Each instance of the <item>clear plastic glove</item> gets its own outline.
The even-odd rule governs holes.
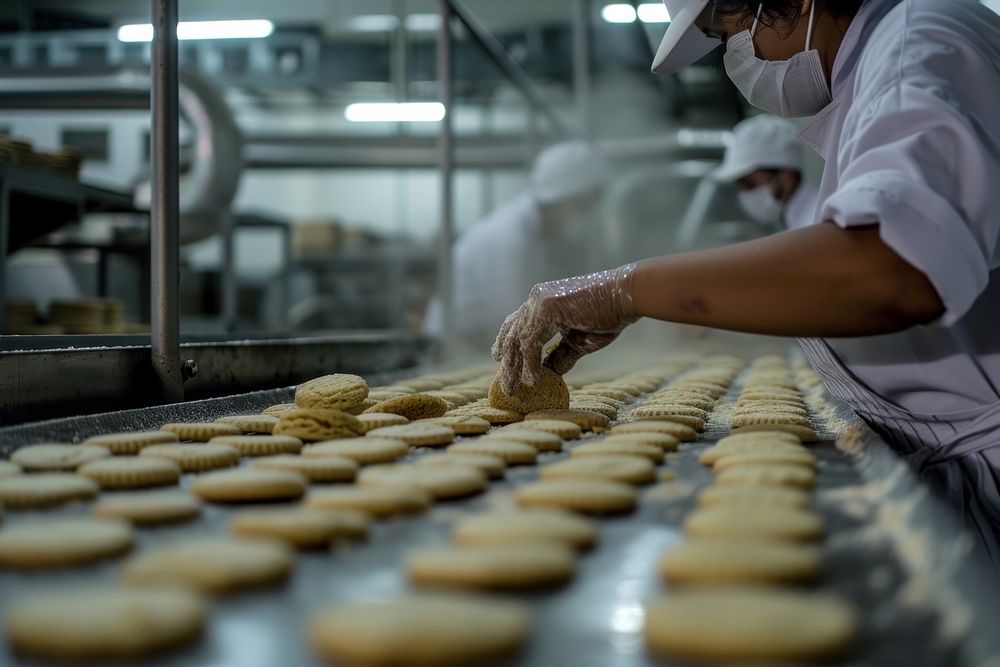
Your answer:
[[[629,325],[638,319],[634,311],[631,290],[632,277],[637,264],[633,263],[615,269],[535,285],[525,303],[505,319],[491,351],[493,358],[500,364],[499,379],[504,393],[513,394],[521,384],[534,387],[540,378],[543,346],[557,335],[561,335],[562,341],[546,360],[546,365],[562,375],[568,372],[580,358],[607,346]]]

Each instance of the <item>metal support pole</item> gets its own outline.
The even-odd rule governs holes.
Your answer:
[[[238,228],[237,219],[232,215],[226,215],[222,225],[223,258],[221,280],[222,302],[222,316],[224,330],[229,333],[235,332],[238,328],[238,287],[239,281],[236,263],[236,248]]]
[[[574,48],[574,85],[575,103],[578,115],[579,131],[582,137],[588,140],[592,138],[592,120],[590,111],[591,97],[591,72],[590,21],[592,6],[591,0],[576,0],[574,7],[573,26]]]
[[[152,151],[151,252],[151,359],[164,402],[180,402],[184,396],[179,342],[179,149],[178,56],[176,30],[178,15],[177,0],[151,0],[153,22],[151,106],[152,116]]]
[[[453,200],[454,174],[454,108],[452,67],[453,61],[451,31],[452,8],[448,0],[438,0],[441,19],[437,44],[437,70],[439,90],[439,99],[445,109],[445,115],[440,124],[439,137],[440,203],[441,225],[438,267],[438,287],[443,313],[443,332],[454,331],[454,298],[452,286],[452,248],[454,239]]]
[[[5,333],[5,311],[7,300],[6,269],[9,259],[8,254],[10,219],[10,189],[6,179],[0,175],[0,337]]]

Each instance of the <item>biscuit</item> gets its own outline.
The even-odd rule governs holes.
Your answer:
[[[0,479],[21,474],[22,472],[21,468],[16,464],[0,460]]]
[[[129,455],[138,453],[142,448],[155,444],[174,443],[178,442],[178,436],[172,431],[155,431],[108,434],[90,437],[84,440],[82,444],[100,446],[105,448],[115,455]]]
[[[445,426],[451,428],[455,434],[460,436],[467,435],[478,435],[486,433],[490,430],[490,423],[482,418],[470,415],[463,416],[459,415],[446,415],[441,417],[424,420],[429,423]]]
[[[363,539],[367,534],[368,519],[360,513],[324,511],[302,507],[288,509],[247,510],[236,514],[229,522],[230,532],[240,538],[276,540],[301,549],[328,548],[332,543],[350,540]]]
[[[0,479],[0,505],[7,509],[22,509],[53,506],[81,500],[90,500],[98,496],[99,488],[95,482],[83,476],[71,473],[37,473],[39,474],[13,476]]]
[[[294,403],[285,403],[283,404],[278,404],[270,406],[264,409],[261,414],[265,416],[272,416],[280,418],[284,414],[289,411],[300,408]]]
[[[573,457],[557,462],[542,468],[538,476],[543,480],[562,479],[599,479],[637,485],[646,484],[655,480],[655,467],[647,458],[619,455],[593,455],[589,456]]]
[[[427,510],[433,502],[432,496],[424,490],[410,486],[405,487],[375,486],[367,487],[349,486],[349,487],[321,490],[310,493],[305,502],[306,506],[318,510],[353,510],[378,518],[396,515],[405,515],[421,513]]]
[[[206,442],[218,436],[237,436],[241,434],[241,430],[234,425],[214,422],[204,423],[168,423],[161,426],[161,430],[174,433],[179,440],[186,441]]]
[[[540,452],[557,452],[562,451],[563,440],[555,434],[542,431],[537,431],[526,428],[519,429],[507,430],[484,436],[483,440],[492,440],[497,439],[523,443],[533,447]]]
[[[574,553],[567,546],[554,542],[536,542],[527,544],[498,544],[432,548],[416,552],[406,559],[404,568],[410,582],[416,585],[495,590],[526,590],[551,587],[564,584],[570,580],[575,570]]]
[[[618,409],[602,402],[581,400],[573,400],[567,408],[577,410],[585,410],[591,412],[595,412],[603,415],[610,420],[617,418],[618,414]]]
[[[283,413],[273,431],[272,435],[288,435],[307,442],[354,437],[362,434],[363,428],[360,422],[354,416],[342,411],[311,408],[297,408]]]
[[[504,426],[497,431],[499,433],[505,433],[512,430],[525,429],[536,431],[548,432],[558,436],[564,440],[574,440],[579,438],[582,434],[582,430],[580,426],[572,422],[560,420],[554,420],[534,419],[527,423],[522,421]]]
[[[655,464],[663,462],[664,458],[663,450],[657,446],[634,442],[611,441],[605,440],[600,442],[586,443],[576,447],[570,451],[571,457],[598,456],[637,456],[645,458]]]
[[[730,504],[698,509],[688,515],[684,523],[684,532],[692,537],[710,539],[769,539],[795,541],[808,541],[820,539],[824,533],[824,525],[820,516],[811,511],[774,505],[766,506],[739,506]]]
[[[471,404],[449,411],[446,416],[474,416],[485,420],[492,425],[499,425],[520,422],[525,418],[521,413],[503,409],[484,404]]]
[[[185,472],[198,472],[234,466],[238,464],[240,457],[239,451],[235,448],[228,445],[207,443],[201,444],[189,444],[174,443],[170,444],[153,445],[140,451],[139,456],[143,458],[151,457],[171,460],[180,466],[181,470]]]
[[[481,493],[487,488],[486,474],[472,467],[431,468],[402,464],[389,464],[369,467],[360,472],[357,483],[361,486],[375,486],[414,487],[424,490],[436,499],[447,499],[464,497]]]
[[[746,426],[782,424],[794,425],[802,427],[811,428],[811,421],[806,417],[790,413],[780,412],[771,412],[767,413],[759,412],[758,413],[734,415],[730,421],[731,428],[736,429]]]
[[[357,420],[361,427],[362,433],[366,433],[371,430],[384,427],[401,425],[409,423],[409,419],[400,415],[388,413],[363,413],[357,416]]]
[[[229,424],[235,426],[244,434],[271,434],[279,419],[277,416],[267,415],[242,415],[240,416],[227,416],[216,419],[215,422]]]
[[[646,646],[656,656],[671,660],[717,663],[808,663],[835,658],[845,653],[857,635],[859,624],[858,615],[852,606],[836,597],[785,589],[769,589],[757,587],[733,587],[674,591],[647,604],[644,634]]]
[[[744,430],[737,433],[733,433],[720,439],[716,444],[726,446],[730,443],[748,441],[752,442],[773,441],[779,441],[794,445],[801,445],[801,441],[794,435],[783,431],[763,429],[755,430]]]
[[[316,653],[326,660],[337,663],[375,667],[406,665],[410,667],[439,667],[443,665],[476,665],[490,663],[513,655],[528,638],[530,618],[527,608],[513,601],[437,593],[408,595],[385,602],[364,601],[341,605],[320,613],[310,620],[308,628],[309,641]]]
[[[788,403],[768,401],[740,401],[735,406],[733,410],[732,416],[740,416],[753,415],[760,412],[767,413],[789,413],[805,417],[808,417],[808,409],[805,407]]]
[[[53,471],[74,471],[84,463],[111,456],[111,452],[106,448],[90,445],[50,444],[36,444],[22,447],[14,451],[11,455],[10,460],[26,472]]]
[[[277,584],[287,579],[293,564],[293,557],[287,547],[279,542],[258,540],[206,537],[175,541],[145,551],[127,560],[122,567],[122,577],[127,584],[163,586],[170,585],[189,587],[205,593],[225,593]]]
[[[446,390],[433,390],[425,392],[425,395],[443,399],[448,405],[448,409],[452,409],[466,404],[470,402],[470,399],[466,398],[463,394]]]
[[[295,390],[295,404],[303,408],[315,408],[346,411],[362,403],[368,396],[368,386],[366,381],[359,376],[348,374],[333,374],[316,378],[298,385]]]
[[[753,484],[769,486],[785,486],[811,490],[816,486],[816,474],[813,470],[799,465],[777,464],[751,464],[726,469],[719,472],[716,476],[716,483],[721,485],[732,484]]]
[[[302,456],[308,458],[333,456],[351,459],[362,465],[380,463],[390,463],[408,454],[410,450],[409,446],[403,441],[396,439],[367,436],[322,442],[311,445],[303,450]]]
[[[603,439],[602,443],[618,445],[620,444],[631,445],[636,444],[657,447],[661,452],[672,452],[677,451],[680,441],[675,437],[665,433],[645,432],[638,432],[636,433],[624,433],[612,434]]]
[[[72,519],[46,519],[9,527],[0,532],[0,567],[22,569],[50,569],[77,566],[120,555],[132,549],[133,537],[131,526],[123,521],[111,519],[76,518]]]
[[[490,405],[497,408],[517,412],[524,414],[538,410],[549,409],[565,409],[569,407],[570,398],[569,391],[564,380],[559,374],[547,367],[543,366],[536,386],[529,386],[522,383],[512,395],[508,395],[500,388],[499,375],[495,376],[489,388],[488,395]]]
[[[637,494],[631,486],[613,481],[593,479],[559,479],[538,481],[518,488],[515,492],[516,501],[523,507],[539,507],[569,510],[586,514],[607,515],[626,513],[634,510],[637,503]]]
[[[92,513],[95,517],[127,520],[134,525],[144,526],[186,521],[198,518],[201,514],[201,505],[193,496],[185,492],[175,491],[165,492],[125,493],[111,495],[100,499],[92,508]]]
[[[695,408],[710,412],[715,405],[716,401],[701,394],[689,394],[677,392],[677,393],[655,395],[647,400],[643,405],[646,406],[675,405]]]
[[[457,456],[445,454],[434,454],[418,458],[413,463],[419,467],[471,467],[480,471],[490,479],[499,479],[505,477],[506,463],[501,459],[495,456],[468,454]]]
[[[793,435],[798,438],[800,442],[805,443],[817,442],[820,439],[812,428],[799,425],[771,423],[767,424],[751,425],[740,427],[736,434],[744,434],[759,431],[765,431],[769,432],[778,431],[784,432]]]
[[[660,561],[660,574],[668,584],[712,586],[722,585],[808,583],[818,579],[821,566],[820,549],[804,544],[738,538],[686,541],[668,551]]]
[[[296,472],[304,475],[313,483],[348,482],[354,480],[358,469],[358,463],[350,458],[334,456],[314,457],[305,457],[285,454],[281,455],[257,458],[250,463],[250,467],[268,470],[283,470]]]
[[[807,451],[797,451],[791,448],[787,449],[774,448],[768,451],[762,450],[738,453],[725,453],[717,459],[713,467],[716,472],[732,468],[750,465],[768,465],[772,464],[791,465],[800,465],[814,471],[817,466],[817,459],[813,454]]]
[[[704,421],[701,417],[679,414],[677,414],[674,408],[662,409],[657,406],[637,408],[630,413],[629,418],[634,421],[652,420],[655,421],[672,421],[689,427],[698,432],[704,431]]]
[[[644,421],[631,422],[616,425],[610,429],[609,433],[613,435],[635,433],[660,433],[672,436],[683,442],[689,442],[697,439],[697,432],[690,426],[673,421],[665,420],[642,420]]]
[[[455,455],[459,456],[467,454],[494,456],[501,459],[508,465],[529,465],[537,462],[538,450],[532,446],[517,442],[498,438],[494,439],[482,438],[474,440],[460,442],[452,445],[446,450],[449,455]]]
[[[785,507],[799,509],[808,509],[813,505],[809,494],[804,491],[790,487],[750,485],[738,485],[714,486],[709,487],[699,494],[697,501],[699,507],[709,507],[723,505],[731,505],[751,507],[772,506]]]
[[[584,410],[562,409],[546,409],[532,412],[523,416],[526,421],[541,420],[560,420],[575,423],[585,431],[603,431],[607,429],[610,420],[601,414]]]
[[[597,540],[597,528],[588,520],[564,511],[545,509],[522,509],[516,510],[496,511],[478,514],[460,520],[454,527],[452,534],[453,541],[460,545],[489,545],[547,543],[554,542],[578,550],[591,549]]]
[[[450,427],[426,422],[416,422],[405,425],[392,426],[375,429],[367,433],[365,437],[386,438],[400,440],[413,447],[437,447],[446,445],[455,440],[455,433]]]
[[[181,470],[179,465],[170,460],[154,457],[115,457],[90,462],[83,465],[78,470],[79,474],[93,480],[103,489],[115,489],[138,488],[172,485],[179,482]]]
[[[269,456],[279,454],[296,454],[301,451],[303,444],[299,438],[288,435],[236,435],[215,437],[210,440],[208,444],[224,445],[235,448],[243,456],[255,457],[262,456]]]
[[[769,453],[774,452],[779,453],[783,452],[808,453],[807,449],[798,444],[791,444],[787,441],[764,439],[748,439],[722,442],[722,441],[704,451],[698,458],[703,465],[712,466],[723,457],[736,454],[751,454],[757,452]]]
[[[625,403],[634,399],[640,392],[635,393],[612,387],[601,387],[595,388],[592,386],[577,390],[571,395],[590,395],[611,398],[621,403]]]
[[[381,402],[365,410],[366,413],[389,413],[403,416],[410,420],[415,420],[433,418],[443,416],[450,408],[449,404],[443,399],[425,394],[416,393],[404,395]]]
[[[179,589],[135,589],[111,586],[54,591],[15,601],[11,606],[5,620],[6,634],[11,647],[16,654],[46,661],[95,662],[134,659],[161,654],[189,643],[201,635],[209,612],[203,600],[195,593]]]
[[[197,477],[191,484],[191,491],[203,500],[220,503],[289,500],[296,500],[304,495],[308,486],[308,479],[300,473],[288,471],[239,468],[237,469],[212,472]]]
[[[411,389],[413,393],[434,390],[440,390],[445,386],[442,381],[431,378],[409,378],[411,379],[401,381],[398,385]]]

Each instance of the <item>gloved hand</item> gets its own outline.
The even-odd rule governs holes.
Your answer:
[[[546,360],[546,364],[561,375],[567,373],[580,358],[607,346],[629,325],[638,319],[633,307],[631,285],[636,262],[615,269],[538,284],[533,287],[527,301],[505,319],[491,351],[493,358],[500,363],[499,379],[504,393],[513,394],[521,384],[534,387],[540,378],[543,346],[559,333],[562,341]]]

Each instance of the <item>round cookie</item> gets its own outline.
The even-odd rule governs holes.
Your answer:
[[[521,422],[524,418],[522,414],[518,412],[497,408],[484,403],[472,403],[450,411],[444,416],[474,416],[485,420],[492,425],[500,425]]]
[[[425,511],[431,506],[433,499],[428,492],[412,486],[402,487],[380,486],[363,487],[349,486],[350,487],[316,491],[309,494],[305,502],[306,506],[318,510],[353,510],[378,518],[398,515],[417,514]]]
[[[526,608],[515,602],[467,595],[429,594],[412,594],[386,602],[359,602],[344,604],[318,614],[309,623],[309,642],[322,658],[332,662],[370,667],[405,665],[409,667],[440,667],[444,665],[476,665],[489,663],[513,655],[528,637],[530,617]]]
[[[523,443],[533,447],[540,452],[557,452],[562,451],[563,440],[558,436],[544,431],[537,431],[525,428],[493,433],[485,436],[482,440],[503,440]]]
[[[458,456],[469,454],[493,456],[502,460],[508,465],[527,465],[534,464],[537,460],[538,450],[530,445],[498,438],[496,439],[481,438],[479,439],[460,442],[447,447],[447,454]]]
[[[684,523],[684,533],[696,538],[715,539],[767,539],[797,541],[819,540],[824,535],[824,525],[821,517],[812,511],[779,506],[719,505],[696,510],[688,515]]]
[[[282,413],[277,424],[272,431],[272,435],[285,435],[294,437],[307,442],[311,442],[342,438],[351,438],[362,434],[363,428],[360,422],[354,416],[342,411],[313,408],[296,408]]]
[[[344,511],[336,512],[297,507],[289,509],[269,510],[251,510],[238,513],[230,520],[229,529],[235,535],[242,538],[274,539],[300,549],[326,548],[337,541],[363,539],[367,534],[369,520],[362,514]]]
[[[463,546],[478,545],[549,543],[553,542],[579,550],[591,549],[597,538],[597,529],[590,521],[565,511],[546,509],[523,509],[481,513],[462,519],[453,527],[452,538],[455,543]]]
[[[637,408],[630,413],[629,418],[634,421],[641,421],[645,420],[656,421],[670,421],[685,425],[699,432],[704,431],[704,419],[701,417],[688,415],[678,412],[684,408],[679,407],[673,408],[665,408],[657,406],[645,407]]]
[[[574,553],[564,545],[553,542],[538,542],[529,544],[503,545],[498,544],[435,548],[416,552],[406,560],[405,570],[410,581],[418,585],[481,589],[520,590],[546,588],[566,583],[572,577],[575,567]]]
[[[11,455],[10,460],[26,472],[53,471],[74,471],[80,466],[88,462],[109,457],[111,454],[106,448],[90,445],[52,444],[36,444],[22,447],[14,451]]]
[[[524,421],[543,420],[555,420],[568,421],[576,424],[586,431],[602,431],[607,430],[610,421],[605,415],[585,410],[561,409],[545,409],[532,412],[524,415]]]
[[[131,549],[133,542],[132,530],[128,523],[111,519],[78,518],[74,519],[39,520],[29,523],[7,527],[0,534],[0,567],[23,569],[51,569],[82,565],[122,554]]]
[[[506,395],[500,387],[499,376],[494,377],[488,391],[489,404],[496,408],[517,412],[524,414],[538,410],[549,409],[565,409],[569,407],[570,395],[565,382],[559,374],[547,367],[542,366],[538,384],[532,387],[522,384],[518,388],[513,395]]]
[[[779,412],[775,411],[766,413],[762,412],[752,413],[747,413],[734,415],[730,421],[731,428],[738,429],[745,426],[760,425],[785,424],[811,428],[811,421],[806,417],[786,412]]]
[[[237,468],[239,469],[211,472],[198,477],[191,483],[191,491],[202,499],[213,503],[293,500],[303,497],[308,486],[308,479],[300,473],[288,471]]]
[[[542,480],[565,479],[598,479],[637,485],[649,483],[655,480],[655,466],[646,458],[631,456],[591,455],[593,456],[572,457],[552,464],[542,468],[539,475]]]
[[[426,395],[442,399],[447,403],[450,409],[464,405],[471,401],[463,395],[463,394],[446,390],[431,390],[423,393]]]
[[[297,454],[301,451],[303,444],[299,438],[287,435],[275,435],[240,435],[215,437],[210,440],[209,444],[225,445],[234,448],[243,456],[255,457],[282,454]]]
[[[351,459],[362,465],[368,464],[392,462],[407,455],[410,450],[409,446],[400,440],[367,436],[320,442],[303,449],[302,456],[306,458],[335,456],[334,457]]]
[[[573,448],[570,453],[572,457],[595,456],[637,456],[647,459],[656,465],[664,460],[664,453],[660,447],[636,442],[605,441],[586,443]]]
[[[239,451],[228,445],[207,443],[193,444],[174,443],[170,444],[153,445],[145,448],[138,453],[141,458],[149,457],[166,459],[178,464],[183,472],[198,472],[215,469],[232,467],[238,464],[240,457]]]
[[[814,488],[816,483],[816,474],[813,470],[800,465],[778,464],[751,464],[721,470],[716,476],[716,483],[721,485],[732,484],[754,484],[766,486],[787,486],[809,490]]]
[[[734,587],[674,591],[647,604],[644,634],[647,647],[656,656],[675,660],[717,663],[810,663],[840,656],[849,648],[858,631],[859,621],[855,608],[838,598],[822,594],[800,592],[796,590]]]
[[[235,426],[244,434],[271,434],[279,420],[277,416],[267,415],[235,415],[233,416],[226,416],[216,419],[215,422],[229,424]]]
[[[418,447],[437,447],[447,445],[455,439],[455,433],[450,427],[441,425],[422,422],[415,422],[406,425],[392,426],[375,429],[367,433],[365,437],[387,438],[399,440],[411,446]]]
[[[582,430],[580,426],[572,422],[561,420],[554,420],[534,419],[529,422],[518,422],[504,426],[497,431],[499,433],[504,433],[515,430],[524,429],[547,432],[556,435],[564,440],[575,440],[581,436]]]
[[[819,549],[808,545],[784,542],[749,539],[687,540],[668,551],[660,562],[661,577],[670,584],[709,586],[755,584],[792,584],[812,582],[819,578],[821,567],[821,557]]]
[[[400,396],[380,402],[365,410],[366,413],[388,413],[400,415],[410,420],[428,419],[442,416],[452,407],[442,398],[420,393],[413,393]]]
[[[468,415],[464,416],[458,415],[445,415],[441,417],[424,420],[429,423],[445,426],[452,429],[456,435],[462,436],[473,435],[478,435],[486,433],[490,430],[491,423],[479,417]]]
[[[456,456],[446,454],[435,454],[420,457],[414,461],[414,465],[421,467],[471,467],[477,469],[491,479],[499,479],[505,477],[506,463],[501,459],[495,456],[468,454]]]
[[[168,423],[161,426],[161,430],[174,433],[179,440],[187,441],[206,442],[218,436],[237,436],[241,434],[241,429],[231,424],[211,422],[205,423]]]
[[[104,447],[115,455],[130,455],[138,453],[142,448],[155,444],[176,443],[179,439],[174,432],[162,431],[155,431],[108,434],[90,437],[83,441],[82,445],[92,445]]]
[[[53,506],[80,500],[89,500],[98,496],[99,488],[95,482],[83,476],[71,473],[37,473],[39,474],[13,476],[0,479],[0,505],[7,509],[21,509]]]
[[[303,474],[313,483],[348,482],[354,480],[358,469],[358,462],[345,457],[330,456],[320,457],[305,457],[293,455],[278,455],[258,458],[251,462],[250,467],[268,470],[282,470],[291,471]]]
[[[673,421],[653,420],[644,420],[616,425],[609,430],[611,435],[635,433],[660,433],[672,436],[683,442],[697,441],[697,432],[690,426]]]
[[[593,479],[559,479],[538,481],[518,488],[515,493],[516,500],[522,507],[539,507],[569,510],[586,514],[607,515],[626,513],[634,510],[638,500],[636,492],[631,486],[617,482]]]
[[[698,497],[698,507],[710,507],[720,505],[732,505],[753,507],[768,506],[773,506],[803,509],[808,509],[813,505],[809,494],[802,490],[790,487],[751,485],[716,485],[705,489]]]
[[[367,383],[362,377],[350,374],[332,374],[313,379],[298,385],[295,391],[295,404],[304,408],[314,408],[338,410],[347,410],[359,405],[367,398],[369,391]]]
[[[92,513],[95,517],[127,520],[134,525],[142,526],[181,522],[196,519],[201,515],[201,505],[193,496],[185,492],[169,491],[165,492],[115,494],[102,498],[92,507]]]
[[[197,538],[172,542],[146,551],[125,561],[122,570],[123,580],[130,584],[163,586],[176,585],[190,587],[202,592],[213,593],[224,593],[276,584],[287,579],[293,564],[293,558],[287,547],[277,542],[242,539],[210,538]]]
[[[83,465],[78,470],[79,474],[93,480],[103,489],[142,488],[177,484],[180,478],[181,468],[171,460],[154,457],[115,457],[90,462]]]
[[[0,479],[22,474],[21,468],[16,464],[0,460]]]
[[[730,441],[722,441],[704,451],[698,458],[703,465],[712,466],[721,458],[727,455],[761,452],[787,452],[808,453],[807,449],[798,444],[791,444],[785,441],[765,439],[759,440],[749,439]]]
[[[366,433],[377,428],[401,425],[409,423],[409,419],[401,415],[389,413],[381,413],[374,412],[370,413],[364,413],[357,415],[356,419],[361,426],[362,433]]]
[[[606,444],[637,444],[657,447],[663,452],[672,452],[677,451],[680,442],[678,438],[664,433],[648,432],[636,432],[634,433],[622,433],[612,434],[608,436],[602,441]]]
[[[716,473],[732,468],[754,465],[795,465],[802,466],[810,470],[815,470],[817,466],[817,459],[813,454],[807,451],[785,450],[778,449],[769,451],[760,450],[756,451],[724,454],[715,461],[713,468]]]
[[[270,406],[264,409],[261,414],[267,416],[273,416],[279,418],[285,413],[292,410],[298,409],[299,406],[294,403],[285,403],[283,404],[278,404]]]
[[[777,431],[793,435],[803,443],[810,443],[819,441],[819,437],[811,427],[807,427],[795,424],[780,424],[771,423],[767,424],[761,424],[744,426],[738,429],[735,434],[743,435],[758,431],[772,432]]]
[[[436,468],[418,467],[411,465],[388,464],[369,467],[363,470],[358,476],[358,485],[369,486],[415,487],[428,492],[436,499],[446,499],[464,497],[481,493],[487,488],[486,475],[477,469],[470,467]]]
[[[195,593],[180,589],[134,589],[115,586],[51,592],[15,601],[10,608],[5,621],[7,639],[16,654],[48,661],[115,661],[162,654],[191,642],[202,633],[209,611],[202,599]]]

